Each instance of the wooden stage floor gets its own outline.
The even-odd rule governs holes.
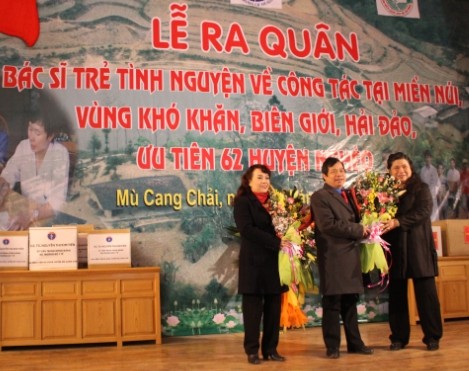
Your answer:
[[[164,338],[162,346],[151,343],[131,343],[119,348],[114,344],[107,345],[11,348],[4,348],[0,354],[0,371],[35,370],[81,370],[86,371],[119,370],[221,370],[225,371],[238,370],[355,370],[469,370],[469,320],[453,320],[444,323],[444,336],[440,343],[440,350],[429,352],[421,341],[422,335],[420,326],[412,326],[411,342],[406,349],[393,352],[389,351],[388,330],[388,323],[361,324],[360,329],[365,343],[376,350],[372,356],[346,354],[344,340],[342,340],[341,357],[335,360],[326,358],[320,328],[294,329],[281,334],[278,351],[287,358],[287,362],[281,363],[269,361],[256,366],[248,364],[242,348],[243,334],[207,335],[201,336]]]

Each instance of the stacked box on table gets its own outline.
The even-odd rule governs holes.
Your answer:
[[[77,255],[77,226],[54,226],[50,227],[29,227],[29,270],[69,270],[78,268]]]
[[[28,270],[29,255],[28,251],[29,245],[28,243],[29,235],[28,231],[0,231],[0,270]]]
[[[77,245],[78,253],[78,266],[81,268],[87,267],[88,261],[87,257],[88,245],[88,236],[89,232],[94,230],[94,226],[91,224],[86,224],[80,225],[80,223],[77,227],[77,232],[78,234],[77,239],[78,247]]]
[[[443,256],[469,256],[469,219],[448,219],[446,220],[441,220],[432,222],[432,226],[440,226],[441,230],[443,250]]]
[[[107,230],[93,230],[88,233],[88,268],[123,267],[131,267],[131,248],[130,229],[109,229]]]
[[[90,224],[73,224],[77,229],[77,260],[78,268],[87,268],[87,239],[89,231],[94,230],[94,225]],[[55,225],[55,227],[62,227],[68,225]]]

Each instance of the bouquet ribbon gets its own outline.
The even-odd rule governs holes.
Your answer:
[[[361,241],[362,246],[361,251],[361,259],[362,273],[368,273],[375,269],[379,269],[381,276],[381,281],[376,285],[383,286],[385,283],[385,278],[389,272],[389,268],[385,253],[390,254],[389,244],[381,238],[382,231],[379,222],[372,222],[370,226],[371,230],[370,235],[365,239]]]
[[[299,287],[302,283],[307,290],[313,287],[312,277],[302,263],[303,253],[302,240],[297,228],[301,225],[300,221],[297,221],[290,225],[282,239],[281,246],[279,253],[279,272],[281,284],[289,286],[298,295],[299,291]]]
[[[297,285],[299,282],[299,275],[300,263],[299,259],[302,253],[301,246],[293,242],[284,240],[282,243],[280,252],[279,257],[279,267],[280,279],[281,283],[289,286],[293,289],[295,293],[298,293],[298,289]]]

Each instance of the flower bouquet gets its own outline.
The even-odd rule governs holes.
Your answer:
[[[306,202],[307,196],[296,189],[280,191],[270,187],[269,208],[274,226],[277,233],[282,239],[281,249],[279,253],[279,271],[281,284],[287,285],[290,289],[282,298],[281,326],[285,328],[292,327],[303,327],[307,322],[307,318],[300,308],[304,303],[305,292],[314,288],[313,276],[310,268],[315,262],[316,256],[312,223],[309,213],[309,208]]]
[[[370,233],[368,237],[362,241],[361,256],[362,273],[369,273],[376,269],[380,272],[381,281],[376,285],[385,286],[385,279],[387,276],[389,268],[385,253],[390,256],[389,244],[381,238],[382,230],[380,224],[393,218],[397,211],[397,206],[398,198],[406,191],[398,189],[399,181],[388,174],[382,174],[373,171],[369,171],[358,178],[351,190],[351,194],[354,201],[360,214],[362,224],[370,229]]]

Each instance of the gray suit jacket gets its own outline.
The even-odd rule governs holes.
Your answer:
[[[315,236],[318,254],[318,264],[320,276],[320,292],[324,295],[334,295],[360,293],[364,291],[360,260],[360,244],[363,234],[363,226],[357,222],[357,216],[350,204],[347,204],[340,194],[326,183],[323,188],[314,193],[311,197],[311,209],[315,224]]]

